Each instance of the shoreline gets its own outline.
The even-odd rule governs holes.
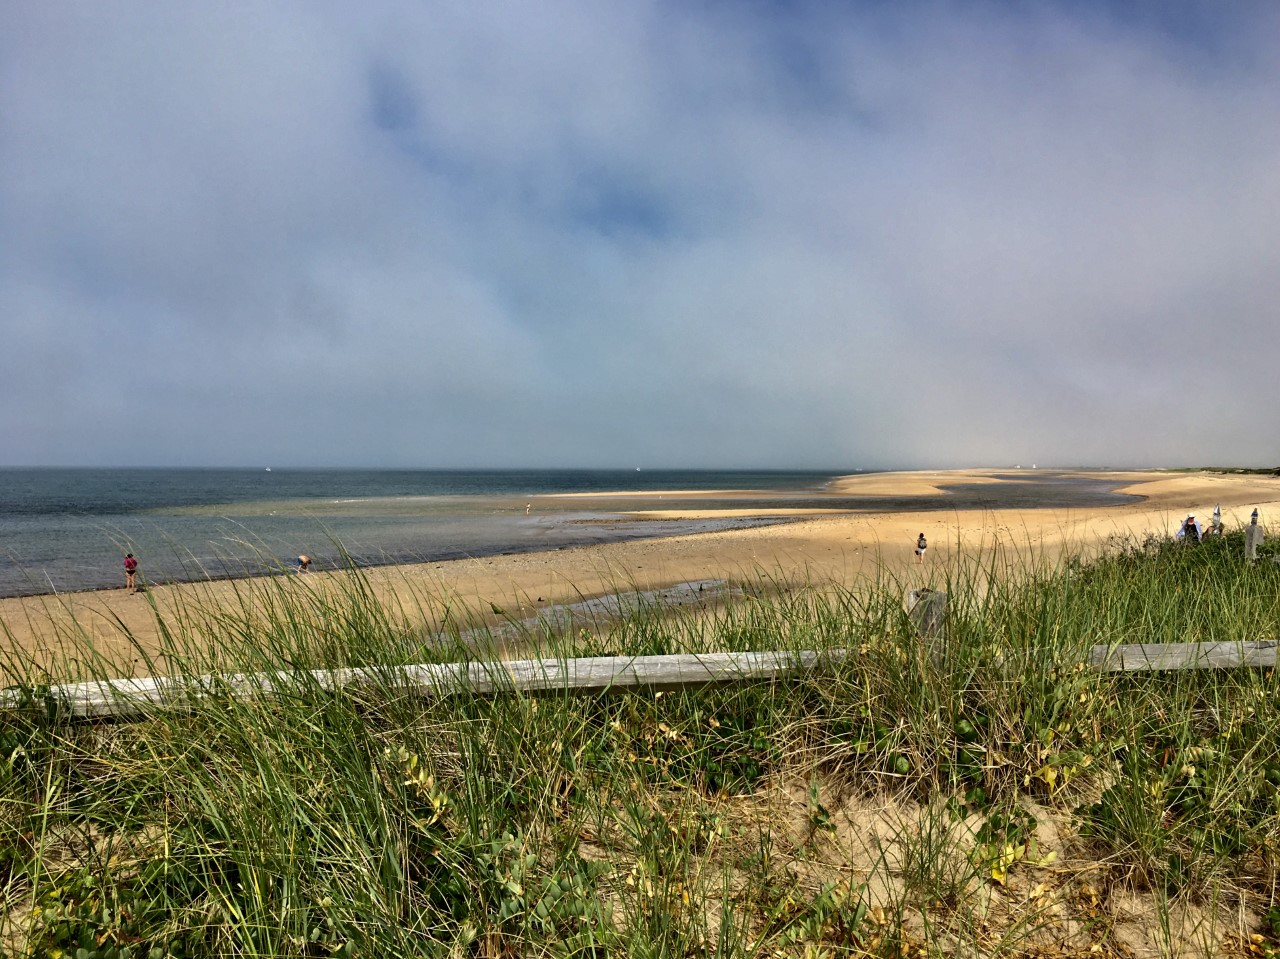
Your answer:
[[[666,539],[682,536],[704,536],[796,522],[808,515],[848,513],[842,510],[788,510],[770,511],[767,515],[751,510],[716,510],[699,517],[681,513],[668,517],[653,513],[637,514],[636,519],[629,519],[629,514],[566,521],[571,525],[625,525],[630,522],[695,522],[701,519],[755,519],[759,521],[720,530],[646,533],[604,542],[548,547],[539,545],[502,547],[489,550],[480,548],[470,552],[427,559],[420,556],[409,558],[390,557],[385,560],[363,560],[346,566],[312,567],[309,576],[341,575],[352,571],[365,572],[385,569],[423,567],[543,553],[552,553]],[[139,591],[225,582],[249,582],[279,578],[291,579],[297,575],[293,566],[282,562],[278,568],[263,566],[260,570],[232,573],[205,572],[202,577],[151,582],[140,572]],[[99,594],[108,595],[122,592],[121,586],[86,586],[0,596],[0,607],[8,601],[51,599]]]
[[[851,588],[881,576],[895,577],[908,587],[936,582],[952,561],[996,548],[1054,561],[1068,550],[1089,551],[1115,536],[1171,535],[1189,509],[1207,518],[1215,503],[1221,503],[1226,527],[1244,525],[1253,506],[1262,510],[1264,527],[1269,516],[1280,517],[1280,478],[1252,474],[1054,471],[1069,476],[1106,479],[1118,492],[1141,497],[1137,502],[1110,506],[952,509],[940,503],[942,483],[1012,484],[1007,470],[966,470],[854,475],[834,481],[842,495],[914,496],[917,508],[887,512],[823,511],[735,529],[656,536],[549,550],[512,551],[448,560],[360,567],[359,571],[381,603],[392,609],[409,610],[428,627],[450,617],[476,626],[534,614],[540,609],[620,592],[662,589],[694,581],[795,578],[810,584]],[[243,609],[247,598],[267,583],[279,588],[317,590],[340,584],[344,571],[218,579],[152,586],[137,596],[116,589],[0,598],[0,636],[22,656],[52,662],[67,645],[87,639],[120,673],[143,673],[144,653],[159,644],[158,616],[170,619],[192,609]],[[684,508],[668,509],[630,511],[638,520],[723,518],[723,512]],[[930,544],[925,564],[914,563],[915,537],[925,531]],[[772,516],[775,511],[746,511],[743,518]]]
[[[312,571],[408,566],[536,552],[781,524],[819,516],[1020,506],[1026,508],[1060,508],[1115,504],[1138,498],[1114,492],[1115,477],[1051,470],[1015,475],[1006,471],[959,470],[826,476],[814,485],[771,488],[704,487],[601,489],[513,495],[459,494],[363,497],[347,500],[322,499],[287,517],[312,524],[309,532],[254,527],[254,517],[272,517],[295,501],[271,501],[141,509],[134,517],[216,516],[224,526],[202,530],[192,538],[174,537],[162,525],[148,532],[149,545],[140,530],[121,527],[115,536],[120,548],[144,549],[143,574],[158,585],[272,577],[291,571],[293,555],[305,552],[318,559]],[[0,584],[0,599],[109,592],[119,588],[116,555],[97,550],[79,570],[54,561],[52,569],[8,564]],[[479,535],[458,537],[456,526],[425,526],[394,543],[379,545],[377,531],[330,530],[324,506],[334,503],[358,503],[363,517],[376,517],[407,502],[424,505],[420,511],[390,518],[413,525],[419,515],[447,523],[454,514],[447,504],[468,503]],[[1002,482],[1001,503],[992,502],[987,490]],[[493,525],[496,516],[511,516],[507,526]],[[95,524],[112,529],[111,516]]]

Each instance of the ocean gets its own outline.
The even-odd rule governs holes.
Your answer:
[[[826,490],[837,472],[658,470],[467,470],[0,469],[0,596],[60,593],[121,586],[123,553],[136,553],[144,580],[155,583],[282,572],[303,552],[313,558],[313,569],[443,560],[747,527],[789,521],[779,516],[669,520],[629,518],[627,511],[654,507],[716,509],[840,508],[865,511],[1015,507],[1096,506],[1130,501],[1105,480],[1046,470],[1005,474],[1000,485],[958,483],[947,488],[949,495],[928,502],[902,497],[843,497]],[[731,497],[691,500],[671,491],[738,491]],[[647,491],[665,492],[663,502],[627,496]],[[593,497],[568,501],[554,498],[564,493],[594,493]]]
[[[469,470],[0,469],[0,597],[111,588],[123,583],[122,558],[126,550],[136,553],[144,579],[155,583],[279,572],[303,552],[313,557],[313,569],[333,568],[351,560],[361,565],[443,560],[747,526],[778,520],[732,518],[689,521],[633,521],[619,515],[628,505],[625,496],[565,504],[537,497],[567,493],[670,490],[753,490],[766,502],[820,492],[834,473],[665,470]]]

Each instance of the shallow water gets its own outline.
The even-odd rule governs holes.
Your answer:
[[[313,556],[315,569],[336,567],[349,559],[361,565],[450,559],[507,552],[525,552],[628,539],[758,525],[762,520],[626,521],[596,501],[542,501],[526,515],[526,504],[542,495],[610,490],[710,489],[819,490],[833,475],[826,472],[594,471],[62,470],[0,470],[0,597],[119,586],[123,581],[121,558],[126,549],[139,555],[143,578],[155,582],[260,574],[285,569],[301,552]],[[603,519],[611,522],[582,524],[581,519]]]
[[[853,497],[825,492],[835,472],[660,471],[572,471],[70,470],[0,470],[0,596],[73,591],[122,585],[121,556],[129,549],[139,556],[144,579],[155,582],[262,574],[285,569],[301,552],[313,556],[315,569],[332,568],[349,559],[360,565],[441,560],[731,529],[789,521],[781,517],[733,517],[681,520],[630,518],[628,512],[657,509],[737,510],[840,509],[869,512],[1007,507],[1031,508],[1111,505],[1135,499],[1117,494],[1109,481],[1046,471],[1009,474],[1001,485],[955,483],[940,497]],[[705,499],[662,493],[660,499],[636,492],[736,490],[735,494]],[[550,493],[606,493],[612,489],[630,492],[573,499],[551,499]]]

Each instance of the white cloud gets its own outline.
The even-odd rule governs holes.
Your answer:
[[[376,4],[357,17],[347,6],[274,2],[245,11],[185,3],[11,9],[0,18],[0,327],[9,346],[0,360],[11,398],[0,415],[5,463],[219,463],[450,465],[629,465],[639,452],[652,465],[879,466],[1011,462],[1268,462],[1256,439],[1280,426],[1258,393],[1275,349],[1277,138],[1280,22],[1263,8],[1241,7],[1205,26],[1169,7],[1170,23],[1120,19],[1109,4],[1011,9],[967,4],[769,8],[651,3]]]

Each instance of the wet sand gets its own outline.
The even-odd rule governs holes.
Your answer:
[[[628,501],[628,515],[646,521],[724,518],[724,509],[699,509],[699,502],[743,500],[734,513],[786,518],[777,525],[516,554],[369,569],[364,574],[378,599],[436,627],[447,609],[456,622],[495,622],[622,591],[660,589],[685,582],[752,580],[763,576],[853,587],[886,573],[908,586],[928,583],[948,563],[994,546],[1053,562],[1066,551],[1086,553],[1115,536],[1171,535],[1189,510],[1206,524],[1216,502],[1229,529],[1247,522],[1251,508],[1259,507],[1264,522],[1280,518],[1280,478],[1240,474],[1076,471],[1056,473],[1065,482],[1094,483],[1104,505],[1051,508],[1022,482],[1026,477],[1007,470],[963,470],[857,475],[837,480],[824,497],[805,496],[802,504],[758,508],[759,494],[727,491],[585,494],[595,500],[612,497]],[[1,641],[11,656],[66,660],[56,651],[73,632],[91,640],[119,673],[146,673],[144,653],[158,646],[157,614],[171,621],[183,610],[238,607],[256,590],[275,588],[316,590],[334,587],[343,574],[313,573],[278,581],[226,581],[155,586],[144,596],[117,590],[0,600]],[[918,565],[912,552],[920,531],[929,539],[926,562]],[[75,663],[59,669],[58,679],[74,677]]]

